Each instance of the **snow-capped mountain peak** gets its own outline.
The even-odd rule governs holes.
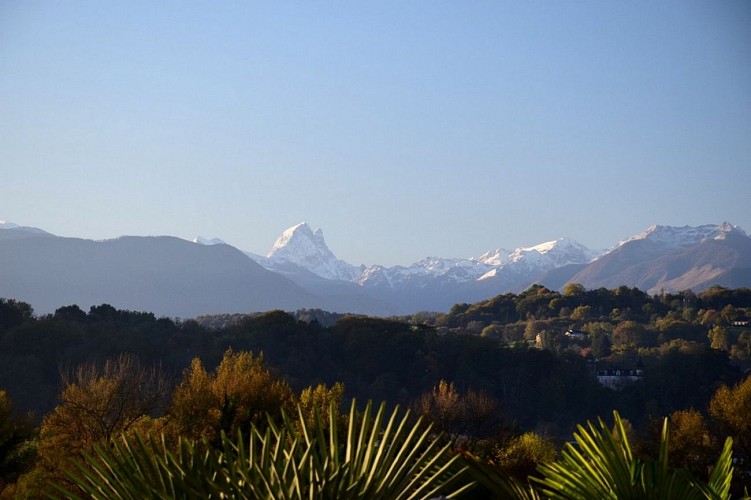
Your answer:
[[[20,226],[17,224],[10,222],[2,220],[0,220],[0,229],[18,229]]]
[[[270,258],[283,258],[293,261],[301,258],[320,257],[327,259],[334,256],[330,249],[326,246],[322,230],[319,228],[314,232],[306,222],[302,222],[285,230],[277,239],[267,256]]]
[[[517,249],[509,255],[509,262],[519,262],[524,261],[533,262],[539,264],[546,263],[545,267],[558,267],[574,263],[586,263],[596,258],[598,253],[569,238],[559,238],[559,239],[546,242],[530,247]]]
[[[429,279],[436,279],[445,283],[452,282],[458,284],[497,278],[508,275],[533,277],[557,267],[572,264],[584,264],[596,258],[599,254],[568,238],[562,238],[530,247],[509,251],[501,248],[487,252],[478,257],[461,259],[451,258],[428,257],[407,267],[399,266],[388,268],[381,266],[371,266],[355,281],[363,286],[387,284],[392,287],[396,287],[408,280],[413,283],[424,283],[426,287]]]
[[[736,225],[735,226],[727,222],[724,222],[718,225],[718,233],[713,239],[719,240],[726,239],[728,235],[733,234],[737,234],[743,236],[749,236],[740,226]]]
[[[314,232],[307,223],[303,222],[284,231],[275,242],[267,257],[271,265],[291,263],[304,268],[324,278],[351,281],[362,273],[362,269],[347,263],[337,258],[326,245],[322,231],[319,227]]]
[[[697,244],[708,239],[715,239],[719,240],[724,239],[730,234],[735,233],[746,237],[746,233],[738,226],[734,226],[726,222],[719,224],[708,224],[697,226],[684,226],[680,227],[659,225],[652,225],[644,231],[618,243],[619,248],[625,244],[633,241],[644,240],[650,241],[662,247],[669,248],[676,248],[685,247]]]
[[[209,246],[213,245],[228,244],[220,238],[215,238],[209,239],[199,235],[194,238],[193,242],[196,243]]]
[[[480,263],[491,266],[499,266],[508,263],[511,252],[509,250],[501,248],[495,249],[497,250],[487,252],[482,255],[475,260]]]

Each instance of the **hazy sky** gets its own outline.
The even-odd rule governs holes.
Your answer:
[[[244,250],[266,254],[281,230],[302,221],[322,228],[333,253],[352,263],[409,264],[426,256],[469,257],[499,247],[528,246],[567,235],[593,248],[607,247],[654,224],[691,225],[728,221],[751,231],[751,1],[510,1],[238,2],[144,1],[113,2],[0,0],[0,219],[40,227],[59,235],[101,239],[127,234],[219,237]]]

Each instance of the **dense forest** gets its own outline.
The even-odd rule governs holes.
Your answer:
[[[219,444],[222,434],[264,425],[268,415],[280,422],[299,405],[310,420],[333,401],[344,412],[353,400],[358,411],[370,400],[409,409],[428,420],[456,447],[523,480],[535,473],[537,465],[554,460],[579,424],[619,412],[640,456],[656,458],[662,419],[667,417],[673,433],[672,452],[677,464],[702,478],[721,451],[725,437],[733,436],[736,462],[735,490],[740,492],[751,462],[751,362],[751,290],[714,287],[701,292],[662,293],[653,297],[635,288],[586,290],[579,285],[569,285],[560,293],[536,285],[519,294],[505,294],[477,304],[457,304],[446,314],[420,312],[407,317],[375,318],[311,310],[208,316],[187,320],[157,317],[151,313],[119,310],[104,303],[85,312],[75,305],[61,307],[53,314],[36,317],[30,304],[0,298],[0,489],[6,497],[34,497],[49,493],[50,483],[68,484],[64,472],[71,457],[122,434],[161,434],[171,443],[184,437]],[[603,385],[600,373],[640,373],[614,389]]]

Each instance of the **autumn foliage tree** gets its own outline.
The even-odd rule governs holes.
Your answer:
[[[721,441],[711,433],[708,422],[700,412],[694,409],[676,411],[670,414],[667,420],[670,436],[668,448],[672,464],[677,467],[687,470],[698,478],[707,479],[711,467],[721,450]],[[664,419],[653,419],[650,423],[649,436],[638,445],[644,455],[652,459],[656,459],[659,453],[659,447]]]
[[[521,480],[526,481],[529,476],[534,475],[538,465],[555,461],[556,455],[556,449],[553,443],[536,433],[528,432],[511,439],[502,446],[497,447],[492,458],[492,462],[500,470]]]
[[[469,389],[462,394],[457,391],[455,384],[442,380],[431,391],[423,394],[414,404],[417,415],[426,417],[428,421],[432,422],[436,429],[445,433],[452,441],[463,446],[472,448],[479,439],[495,435],[500,429],[502,422],[499,405],[496,400],[484,392]]]
[[[712,399],[709,407],[710,413],[717,423],[724,434],[733,437],[735,448],[739,456],[743,457],[746,461],[751,462],[751,375],[732,387],[724,385],[719,388]]]
[[[274,376],[265,365],[263,355],[254,356],[251,352],[233,352],[230,347],[225,353],[218,367],[211,373],[206,371],[199,358],[193,359],[190,367],[184,371],[182,380],[173,393],[169,416],[172,434],[193,439],[207,438],[212,441],[218,439],[221,431],[235,435],[238,430],[248,430],[251,424],[262,425],[268,415],[279,420],[282,408],[289,412],[294,408],[295,396],[287,382]]]
[[[338,411],[342,403],[345,389],[344,384],[337,382],[333,386],[329,387],[324,384],[320,384],[303,389],[300,395],[298,403],[306,423],[310,426],[314,425],[316,413],[318,413],[325,423],[329,409],[332,405]]]
[[[619,323],[614,329],[612,333],[613,345],[630,346],[640,346],[645,342],[647,335],[646,328],[641,324],[631,320],[627,320]]]
[[[121,434],[147,434],[158,429],[159,423],[151,417],[159,414],[169,390],[169,382],[157,367],[145,367],[132,355],[124,354],[107,360],[101,365],[86,363],[63,375],[63,387],[60,397],[61,403],[43,420],[40,430],[40,444],[36,467],[20,480],[22,494],[33,496],[47,495],[48,482],[54,481],[60,484],[65,482],[65,470],[71,466],[70,459],[80,457],[81,451],[91,451],[96,443],[107,441]]]

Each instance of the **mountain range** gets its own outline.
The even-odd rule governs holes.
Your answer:
[[[579,283],[588,288],[634,286],[652,293],[689,289],[699,291],[715,284],[730,287],[751,286],[751,238],[741,229],[728,223],[678,227],[656,225],[603,251],[593,250],[565,237],[526,248],[491,250],[477,257],[455,258],[428,257],[408,266],[353,265],[337,258],[325,243],[323,232],[303,222],[284,231],[265,256],[239,250],[217,238],[210,239],[199,236],[192,242],[169,236],[147,237],[128,236],[102,241],[58,237],[40,229],[0,221],[0,296],[30,302],[37,312],[47,313],[63,305],[77,304],[82,307],[104,303],[120,308],[151,311],[162,316],[193,317],[201,314],[306,308],[377,315],[409,314],[421,310],[445,311],[456,303],[479,301],[502,293],[523,291],[535,282],[556,290],[568,283]]]

